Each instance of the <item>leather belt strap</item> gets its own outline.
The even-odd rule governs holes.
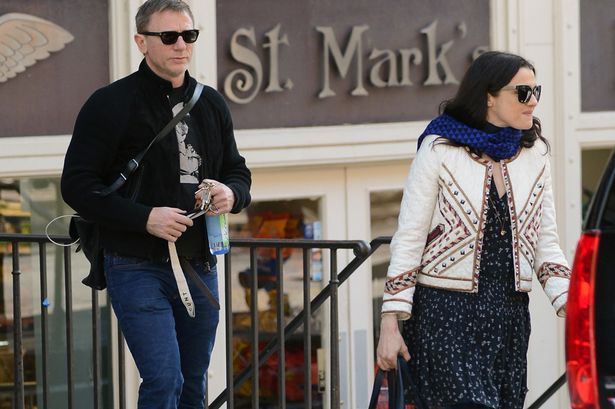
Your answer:
[[[184,273],[186,273],[191,280],[201,291],[206,297],[213,307],[220,311],[220,306],[218,301],[207,286],[201,279],[190,263],[185,259],[180,258],[180,263],[183,269]]]
[[[190,317],[195,318],[195,307],[188,286],[185,275],[184,275],[177,252],[175,244],[169,241],[168,243],[171,265],[177,285],[181,300],[185,307]]]
[[[186,279],[186,274],[190,277],[191,281],[198,287],[215,309],[220,310],[220,306],[218,301],[206,285],[201,279],[188,260],[180,258],[177,253],[175,243],[171,242],[168,242],[169,251],[171,264],[175,279],[181,299],[190,317],[194,318],[196,313],[194,304]]]

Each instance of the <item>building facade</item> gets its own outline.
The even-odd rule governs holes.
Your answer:
[[[232,231],[239,236],[370,240],[394,232],[403,183],[416,149],[416,141],[441,101],[453,95],[459,80],[473,57],[488,48],[521,54],[535,64],[543,95],[536,112],[549,139],[560,240],[568,260],[572,261],[585,206],[608,154],[615,145],[615,60],[609,39],[615,20],[615,4],[606,0],[510,0],[364,1],[350,0],[302,2],[227,0],[190,0],[199,34],[190,71],[199,81],[221,90],[233,113],[238,145],[253,172],[253,206],[230,220]],[[133,42],[134,17],[141,0],[58,1],[52,7],[46,2],[9,0],[0,4],[0,44],[12,26],[38,27],[57,43],[32,60],[18,63],[0,59],[0,199],[0,231],[41,232],[54,216],[71,213],[58,194],[58,181],[74,118],[80,106],[95,89],[134,71],[142,58]],[[341,396],[346,408],[366,408],[373,377],[375,341],[388,252],[383,248],[340,289]],[[563,320],[557,318],[539,286],[531,293],[532,333],[529,355],[529,404],[564,372]],[[224,388],[224,330],[221,326],[209,380],[212,398]],[[247,307],[239,267],[233,301],[239,327]],[[312,263],[314,292],[323,286],[329,273],[316,252]],[[130,365],[127,389],[130,400],[135,401],[139,373]],[[545,407],[560,408],[568,404],[564,387]],[[302,308],[292,295],[301,288],[288,285],[289,312]],[[327,320],[315,318],[315,328],[326,338]],[[284,260],[291,274],[297,257],[290,252]],[[267,310],[268,287],[263,285],[262,310]],[[75,308],[88,293],[75,290]],[[246,254],[237,254],[237,267],[246,262]],[[35,317],[37,305],[34,296],[29,304]],[[314,348],[328,349],[325,340]],[[341,267],[351,255],[340,256]],[[2,279],[8,283],[6,267]],[[244,346],[238,337],[237,348]]]

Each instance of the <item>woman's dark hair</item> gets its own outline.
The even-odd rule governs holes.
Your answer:
[[[502,88],[508,84],[521,68],[527,68],[535,72],[534,66],[528,61],[520,56],[508,53],[495,51],[489,51],[482,54],[470,65],[461,82],[458,91],[454,98],[443,102],[440,106],[440,111],[471,127],[478,129],[484,129],[487,123],[487,94],[497,96]],[[532,147],[537,138],[541,139],[549,148],[547,140],[542,136],[540,120],[534,116],[532,128],[523,131],[521,142],[522,147]]]

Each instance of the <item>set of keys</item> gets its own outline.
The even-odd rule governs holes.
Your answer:
[[[190,213],[185,215],[191,219],[194,219],[204,214],[209,211],[217,214],[218,210],[211,200],[212,199],[211,190],[215,185],[211,182],[204,182],[204,186],[200,188],[195,192],[196,200],[194,210]]]

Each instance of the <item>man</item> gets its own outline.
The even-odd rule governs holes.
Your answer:
[[[187,280],[195,308],[195,318],[190,317],[182,304],[169,259],[169,242],[175,244],[180,258],[187,261],[217,298],[216,258],[209,253],[203,218],[193,220],[185,215],[194,207],[196,191],[205,179],[213,184],[212,195],[213,209],[220,213],[238,212],[250,203],[251,175],[236,147],[230,113],[221,96],[213,88],[205,87],[197,103],[172,132],[153,145],[136,171],[121,189],[104,197],[98,193],[114,181],[130,159],[140,153],[192,95],[197,83],[186,70],[198,35],[189,6],[181,0],[148,0],[140,7],[136,16],[137,34],[133,37],[144,58],[138,71],[95,92],[84,105],[77,118],[72,139],[66,155],[62,180],[62,193],[65,201],[86,219],[97,222],[101,227],[101,240],[105,255],[105,273],[110,298],[119,323],[143,380],[139,393],[139,409],[162,408],[204,408],[205,380],[218,321],[218,311],[193,280]]]

